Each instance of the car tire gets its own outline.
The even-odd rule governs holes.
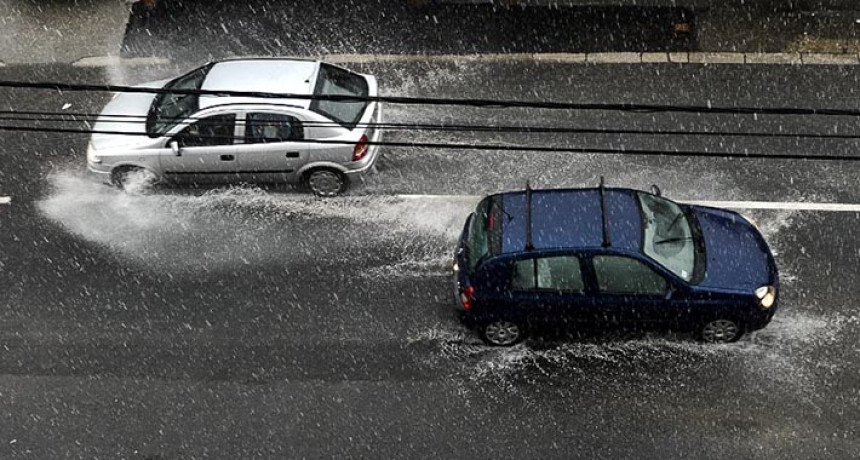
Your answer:
[[[743,336],[744,332],[742,324],[736,320],[724,318],[719,318],[707,322],[702,325],[699,330],[699,339],[706,343],[715,343],[715,344],[736,342]]]
[[[127,192],[140,192],[160,182],[159,176],[155,173],[145,168],[130,166],[122,166],[111,171],[110,180],[113,185]]]
[[[339,171],[329,168],[318,168],[308,172],[305,177],[305,184],[310,191],[316,195],[322,197],[333,197],[339,195],[346,189],[347,183],[345,175]]]
[[[494,320],[482,323],[479,327],[479,332],[481,337],[484,342],[491,346],[505,347],[514,345],[522,341],[526,336],[526,329],[523,324],[519,322],[499,319],[501,320]]]

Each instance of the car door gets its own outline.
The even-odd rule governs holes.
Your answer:
[[[597,254],[590,258],[597,291],[594,297],[598,307],[605,315],[606,319],[619,323],[644,323],[664,321],[670,284],[665,277],[640,260],[628,256],[608,254]]]
[[[243,180],[255,182],[281,182],[289,180],[296,171],[307,161],[308,145],[304,141],[304,131],[302,121],[294,115],[281,112],[248,111],[245,115],[244,132],[241,144],[237,146],[240,166]]]
[[[589,319],[593,312],[593,306],[588,299],[582,273],[582,264],[580,258],[572,254],[563,254],[523,259],[514,262],[511,277],[511,295],[519,309],[527,312],[533,322],[554,326],[562,326],[572,323]]]
[[[234,181],[238,179],[239,165],[236,159],[236,148],[234,144],[236,114],[219,114],[201,118],[187,125],[169,139],[165,151],[160,157],[160,165],[164,175],[175,182],[186,183],[200,183]],[[169,148],[175,141],[177,149]]]

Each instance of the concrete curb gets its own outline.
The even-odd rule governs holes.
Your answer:
[[[860,65],[860,56],[855,53],[739,53],[695,52],[618,52],[616,53],[603,53],[489,54],[459,55],[398,55],[350,54],[333,54],[322,56],[322,60],[335,63],[379,63],[420,62],[439,63],[443,62],[490,63],[509,61],[514,62],[530,61],[552,63],[619,64],[686,63],[708,65],[712,64],[801,65]]]
[[[378,63],[482,63],[527,62],[570,64],[664,64],[669,63],[682,64],[717,65],[830,65],[849,66],[860,65],[860,56],[856,53],[733,53],[711,52],[616,52],[612,53],[544,53],[476,54],[454,55],[450,54],[430,55],[362,54],[331,54],[317,57],[323,61],[346,64]],[[84,57],[72,63],[74,67],[142,66],[151,65],[168,65],[172,61],[166,58],[154,57],[122,58],[114,56]],[[0,68],[5,65],[0,61]]]

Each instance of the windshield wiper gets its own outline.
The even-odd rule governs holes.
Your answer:
[[[681,237],[669,238],[654,242],[655,245],[659,244],[670,243],[675,242],[692,240],[694,238],[691,236],[687,236],[685,237]]]
[[[680,218],[684,216],[684,212],[680,212],[671,223],[667,229],[667,233],[669,231],[679,222]]]

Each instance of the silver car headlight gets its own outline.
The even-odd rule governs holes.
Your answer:
[[[755,290],[755,295],[759,300],[760,306],[764,309],[769,309],[774,305],[776,296],[776,289],[772,286],[761,286]]]
[[[87,160],[89,163],[98,164],[102,162],[102,159],[96,154],[96,150],[93,147],[92,142],[89,142],[87,148],[86,154],[87,156]]]

